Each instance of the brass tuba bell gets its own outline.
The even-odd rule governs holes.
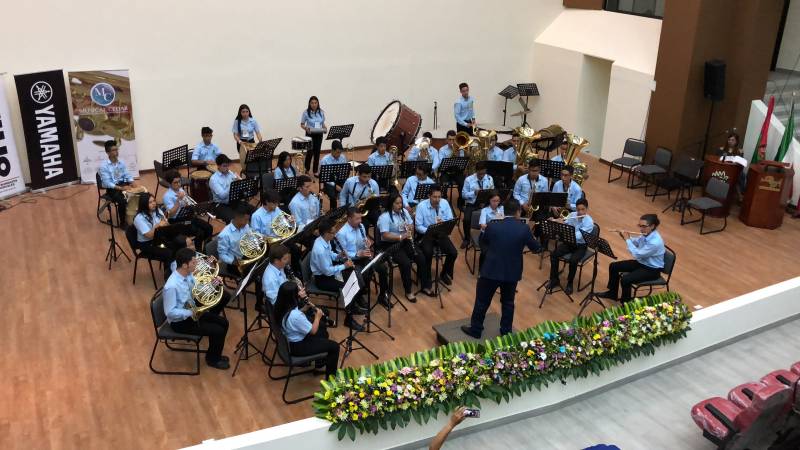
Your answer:
[[[570,165],[574,167],[573,180],[581,186],[584,180],[588,178],[588,169],[585,163],[576,163],[575,160],[580,152],[586,147],[589,146],[590,142],[584,138],[571,134],[567,134],[566,139],[568,147],[564,160],[565,165]]]

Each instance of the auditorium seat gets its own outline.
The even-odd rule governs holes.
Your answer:
[[[772,372],[762,377],[760,381],[764,384],[781,385],[794,389],[794,387],[800,379],[800,375],[789,370],[781,369]]]
[[[794,373],[800,375],[800,360],[792,365],[790,370]]]
[[[740,385],[730,390],[728,394],[728,399],[741,408],[749,407],[754,397],[755,393],[764,387],[764,384],[757,382],[749,382]]]

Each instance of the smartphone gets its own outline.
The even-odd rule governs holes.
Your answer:
[[[470,408],[466,408],[464,412],[464,417],[476,418],[480,418],[480,410],[478,409]]]

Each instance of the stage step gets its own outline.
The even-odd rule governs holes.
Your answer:
[[[469,325],[470,321],[469,317],[452,321],[437,324],[432,327],[437,335],[437,341],[443,345],[453,342],[464,342],[468,341],[475,342],[482,342],[487,339],[491,339],[500,335],[500,316],[495,313],[488,313],[485,318],[483,333],[481,339],[476,339],[463,333],[460,328],[463,325]]]

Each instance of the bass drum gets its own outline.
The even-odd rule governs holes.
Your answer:
[[[407,146],[413,143],[420,130],[422,123],[421,115],[399,101],[395,100],[388,104],[383,110],[375,122],[372,130],[371,139],[372,143],[375,143],[376,139],[381,136],[386,136],[388,146],[397,146],[400,151],[404,151]]]
[[[202,170],[196,170],[190,174],[190,190],[192,199],[199,203],[207,202],[210,201],[210,188],[209,184],[212,174],[210,171]]]

